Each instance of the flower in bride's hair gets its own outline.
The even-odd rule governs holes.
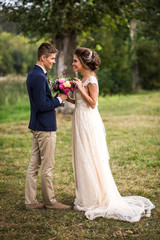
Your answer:
[[[92,58],[92,51],[90,49],[90,52],[87,58],[89,59],[87,60],[91,60]]]

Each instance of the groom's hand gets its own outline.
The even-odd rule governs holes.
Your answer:
[[[67,98],[67,95],[62,93],[58,93],[58,98],[59,96],[62,100],[63,103]]]

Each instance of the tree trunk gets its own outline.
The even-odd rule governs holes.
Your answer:
[[[138,64],[137,60],[136,47],[135,32],[136,34],[136,24],[137,26],[136,20],[133,19],[130,24],[130,32],[131,42],[132,46],[131,46],[133,57],[133,62],[131,67],[132,73],[132,82],[133,80],[132,86],[133,90],[139,89],[140,87],[139,77]]]
[[[56,64],[56,76],[60,76],[61,75],[65,77],[68,76],[75,76],[73,69],[72,63],[73,61],[73,56],[77,45],[76,38],[76,34],[71,32],[63,36],[60,36],[56,38],[56,47],[58,50],[59,51],[57,55]]]
[[[69,33],[62,36],[57,36],[56,39],[56,47],[58,50],[58,52],[56,62],[56,74],[57,78],[59,76],[67,77],[69,76],[74,77],[75,75],[72,64],[73,60],[74,53],[77,45],[76,38],[76,34],[72,32]],[[59,112],[66,113],[64,114],[69,114],[73,113],[74,107],[74,105],[66,101],[64,107],[60,107],[56,110]]]

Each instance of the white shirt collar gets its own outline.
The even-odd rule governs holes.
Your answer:
[[[45,75],[47,73],[46,69],[44,69],[41,65],[37,64],[35,65],[39,66],[43,71]]]

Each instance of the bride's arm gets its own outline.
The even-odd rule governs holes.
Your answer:
[[[67,101],[73,104],[75,104],[75,99],[74,99],[67,95]]]
[[[98,88],[96,84],[92,85],[94,84],[89,83],[87,87],[88,89],[88,94],[87,92],[82,86],[82,84],[80,80],[79,79],[75,79],[77,80],[76,82],[79,89],[79,90],[85,99],[86,101],[93,110],[96,106],[98,93]]]

